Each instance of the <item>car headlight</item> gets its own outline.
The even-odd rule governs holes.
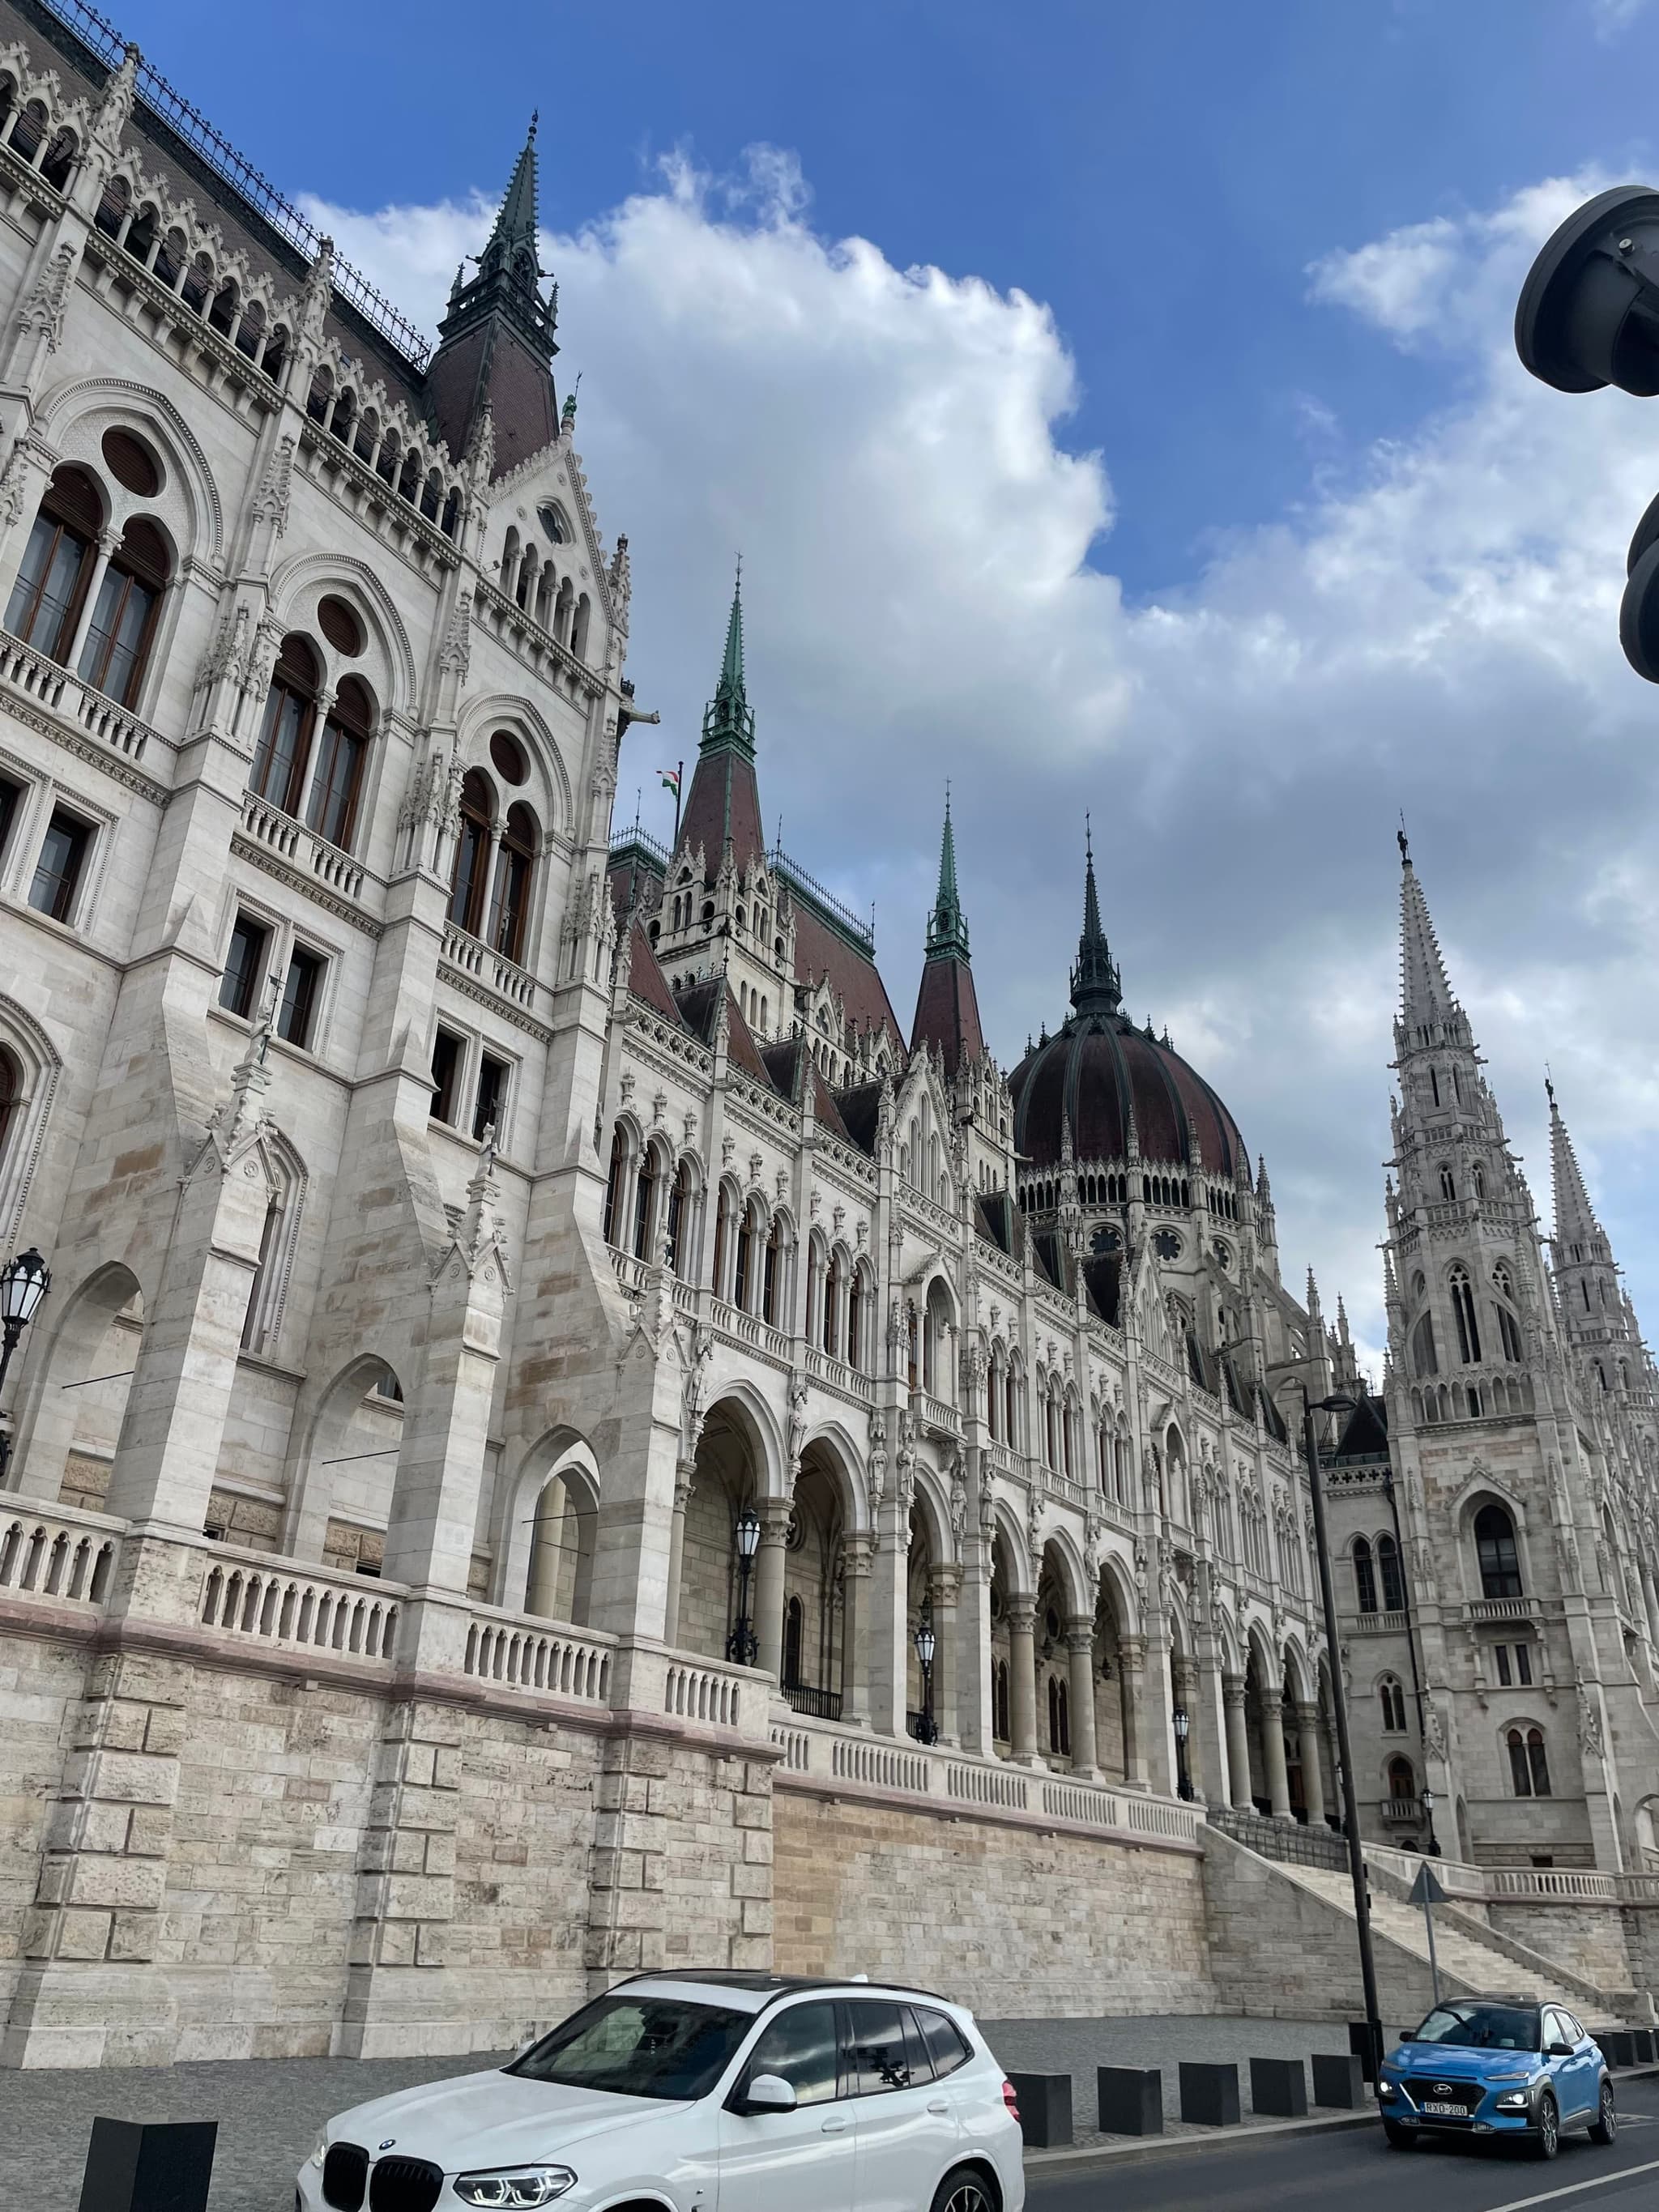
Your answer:
[[[550,2204],[575,2185],[577,2178],[573,2171],[562,2166],[538,2165],[504,2170],[460,2174],[453,2183],[454,2192],[463,2203],[479,2208],[492,2208],[494,2212],[518,2212]]]
[[[1507,2112],[1523,2112],[1528,2108],[1529,2102],[1529,2093],[1524,2089],[1509,2091],[1497,2098],[1494,2107],[1495,2111]]]
[[[319,2135],[307,2162],[311,2166],[321,2167],[325,2162],[328,2148],[328,2139],[325,2128]]]
[[[1384,2100],[1396,2099],[1400,2094],[1399,2086],[1395,2082],[1384,2078],[1378,2082],[1378,2095]]]

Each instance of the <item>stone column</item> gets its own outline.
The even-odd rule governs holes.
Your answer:
[[[1147,1638],[1148,1660],[1143,1674],[1143,1692],[1146,1707],[1143,1737],[1147,1787],[1158,1795],[1174,1795],[1173,1735],[1171,1716],[1173,1701],[1170,1692],[1170,1649],[1166,1634]]]
[[[1144,1638],[1123,1636],[1119,1642],[1120,1683],[1126,1786],[1144,1790],[1148,1786],[1144,1724],[1144,1681],[1146,1647]]]
[[[1010,1596],[1006,1612],[1010,1639],[1010,1706],[1011,1747],[1013,1759],[1026,1765],[1036,1764],[1036,1705],[1034,1633],[1036,1603],[1034,1596]]]
[[[686,1512],[694,1491],[695,1460],[682,1458],[677,1464],[672,1510],[664,1640],[671,1648],[678,1644],[684,1560],[684,1547]]]
[[[1071,1617],[1066,1624],[1066,1643],[1069,1658],[1068,1696],[1073,1773],[1083,1778],[1093,1778],[1099,1771],[1094,1698],[1094,1626],[1091,1616],[1081,1614]]]
[[[871,1532],[860,1531],[848,1534],[843,1547],[843,1619],[842,1665],[842,1721],[863,1723],[869,1718],[869,1647],[872,1571],[876,1540]]]
[[[1309,1826],[1324,1826],[1326,1815],[1322,1756],[1320,1715],[1316,1704],[1299,1702],[1296,1707],[1304,1790]]]
[[[1247,1686],[1243,1675],[1224,1672],[1222,1676],[1222,1689],[1224,1709],[1228,1776],[1228,1798],[1234,1809],[1248,1813],[1254,1809],[1250,1778],[1246,1708]]]
[[[1266,1774],[1273,1819],[1283,1821],[1291,1820],[1281,1701],[1279,1698],[1264,1698],[1262,1701],[1261,1726]]]
[[[880,1508],[870,1583],[870,1618],[866,1642],[869,1708],[873,1727],[885,1734],[902,1737],[906,1728],[908,1666],[908,1524],[890,1497]]]
[[[963,1543],[964,1559],[957,1616],[958,1677],[957,1707],[957,1728],[963,1747],[990,1757],[994,1748],[991,1714],[991,1649],[989,1542],[970,1528]]]
[[[757,1666],[775,1679],[781,1678],[782,1656],[785,1548],[793,1508],[788,1499],[766,1498],[758,1503],[761,1532],[753,1580],[754,1626],[757,1647]]]
[[[1223,1804],[1227,1802],[1226,1772],[1228,1759],[1223,1736],[1222,1680],[1218,1661],[1212,1652],[1200,1656],[1194,1673],[1192,1743],[1198,1747],[1193,1771],[1198,1794],[1206,1803]]]
[[[959,1741],[959,1689],[961,1672],[959,1597],[963,1581],[963,1569],[952,1563],[934,1567],[930,1578],[933,1624],[935,1633],[935,1654],[933,1678],[933,1711],[941,1741],[954,1744]]]

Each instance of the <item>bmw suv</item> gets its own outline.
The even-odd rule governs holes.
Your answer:
[[[729,1972],[636,1975],[597,1998],[500,2069],[448,2079],[356,2106],[330,2123],[298,2179],[295,2212],[1022,2212],[1024,2199],[1020,2133],[1012,2091],[966,2009],[916,1990]]]
[[[1553,2158],[1564,2133],[1583,2129],[1596,2143],[1611,2144],[1616,2136],[1617,2118],[1606,2058],[1594,2039],[1564,2007],[1472,1999],[1443,2002],[1382,2063],[1377,2097],[1389,2145],[1407,2150],[1425,2133],[1442,2131],[1492,2138],[1520,2137],[1539,2158]]]

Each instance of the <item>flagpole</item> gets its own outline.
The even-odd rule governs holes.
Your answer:
[[[677,763],[677,776],[675,790],[676,804],[676,815],[673,841],[671,851],[677,853],[678,848],[684,780],[684,760]]]

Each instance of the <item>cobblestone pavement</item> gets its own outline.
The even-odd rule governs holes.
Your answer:
[[[410,2061],[297,2060],[186,2064],[167,2069],[0,2072],[0,2207],[6,2212],[76,2212],[92,2119],[96,2113],[139,2120],[216,2118],[220,2125],[210,2212],[291,2212],[294,2174],[327,2118],[346,2107],[413,2084],[501,2063],[506,2053]],[[1249,2055],[1292,2057],[1346,2047],[1346,2030],[1279,2021],[1202,2018],[983,2021],[992,2047],[1006,2067],[1073,2073],[1077,2142],[1106,2140],[1093,2133],[1095,2067],[1101,2063],[1158,2064],[1164,2069],[1167,2132],[1180,2133],[1176,2067],[1182,2059],[1235,2059],[1240,2063],[1242,2098],[1248,2115]]]
[[[1236,2062],[1239,2069],[1241,2112],[1245,2125],[1252,2124],[1249,2061],[1252,2057],[1309,2059],[1315,2052],[1342,2054],[1348,2049],[1346,2025],[1213,2016],[1163,2016],[1089,2019],[980,2021],[981,2028],[995,2055],[1010,2070],[1070,2074],[1073,2080],[1073,2142],[1078,2147],[1129,2140],[1096,2130],[1096,2069],[1101,2065],[1158,2066],[1162,2071],[1165,2135],[1210,2137],[1215,2130],[1181,2123],[1178,2070],[1181,2062]]]

